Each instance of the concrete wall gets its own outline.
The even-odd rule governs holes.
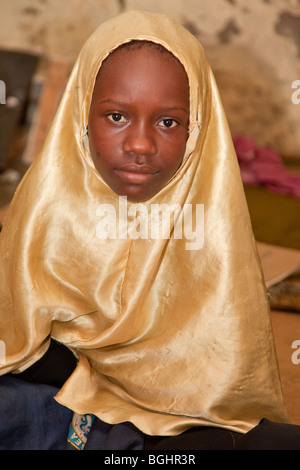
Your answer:
[[[37,50],[49,56],[60,55],[67,56],[74,60],[85,40],[101,22],[123,11],[134,9],[152,10],[166,13],[174,17],[189,29],[203,44],[215,74],[233,135],[246,133],[254,137],[260,145],[270,145],[283,155],[300,158],[300,90],[300,46],[300,0],[207,0],[10,0],[0,0],[0,47]]]

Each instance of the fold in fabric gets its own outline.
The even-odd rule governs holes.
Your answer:
[[[165,15],[132,11],[103,23],[85,44],[75,64],[55,119],[43,149],[19,185],[1,234],[0,337],[6,352],[0,373],[22,371],[38,360],[46,351],[50,336],[70,348],[78,358],[78,366],[56,396],[57,401],[80,415],[91,414],[110,424],[129,421],[145,433],[152,435],[174,435],[194,426],[209,425],[247,432],[263,418],[278,421],[287,421],[278,371],[266,292],[240,176],[240,171],[226,119],[212,72],[199,42],[183,27]],[[148,40],[162,44],[180,60],[188,75],[190,91],[190,134],[183,163],[172,179],[154,196],[143,204],[149,211],[153,203],[204,208],[203,241],[199,249],[187,249],[185,236],[154,239],[100,239],[97,234],[99,204],[110,204],[118,214],[119,199],[97,173],[88,149],[86,131],[89,109],[95,78],[103,60],[119,45],[133,39]],[[128,201],[128,209],[134,209],[134,203]]]

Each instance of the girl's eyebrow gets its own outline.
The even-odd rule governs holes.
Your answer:
[[[128,105],[130,103],[118,101],[119,100],[109,99],[104,99],[97,102],[100,104],[112,104],[116,106],[120,106],[120,107]],[[164,107],[162,105],[163,110],[167,112],[169,112],[179,110],[183,111],[186,113],[190,112],[188,110],[188,109],[182,106],[178,106]]]

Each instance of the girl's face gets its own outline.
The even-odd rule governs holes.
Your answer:
[[[189,115],[189,90],[188,79],[183,67],[175,58],[146,47],[139,49],[117,51],[108,58],[98,74],[93,93],[89,115],[88,129],[91,155],[97,170],[104,180],[115,193],[132,201],[140,201],[148,199],[158,192],[173,176],[181,164],[184,154],[188,135]]]

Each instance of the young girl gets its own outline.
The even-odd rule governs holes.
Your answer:
[[[249,449],[300,448],[300,429],[287,423],[275,355],[267,298],[231,137],[212,73],[199,42],[180,25],[164,15],[130,11],[105,23],[88,40],[75,65],[54,122],[42,152],[24,177],[17,191],[1,235],[1,276],[0,337],[5,353],[2,357],[0,440],[2,448],[67,448],[72,446],[89,449]],[[167,219],[170,231],[160,230]]]

